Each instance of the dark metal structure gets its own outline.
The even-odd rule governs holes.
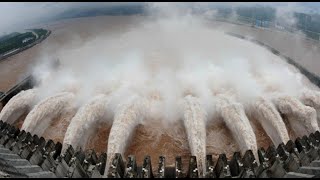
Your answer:
[[[0,177],[53,177],[86,178],[98,178],[103,177],[105,168],[106,158],[112,158],[112,163],[106,176],[109,178],[134,178],[138,177],[143,178],[163,178],[167,177],[178,178],[199,178],[196,159],[195,155],[189,158],[189,167],[182,167],[181,161],[181,157],[176,157],[175,167],[166,167],[164,155],[159,157],[159,165],[155,174],[153,173],[150,156],[146,156],[140,167],[137,163],[134,156],[129,156],[126,162],[120,154],[116,154],[110,157],[107,157],[105,153],[97,156],[94,150],[90,150],[84,151],[80,148],[76,150],[69,144],[65,153],[61,154],[62,145],[59,142],[55,143],[51,140],[47,140],[14,127],[4,122],[0,121]],[[221,154],[215,163],[211,155],[207,155],[206,162],[206,178],[246,178],[251,177],[266,178],[281,177],[279,178],[294,177],[301,177],[305,178],[320,177],[320,132],[318,131],[302,138],[297,138],[294,142],[290,140],[286,144],[282,143],[276,147],[272,145],[267,149],[259,148],[258,153],[259,158],[257,161],[250,149],[242,157],[239,152],[235,152],[232,158],[228,160],[224,154]],[[183,168],[187,168],[186,174],[184,174]]]

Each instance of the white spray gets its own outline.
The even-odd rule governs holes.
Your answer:
[[[108,146],[107,155],[108,156],[106,164],[105,172],[104,176],[108,176],[108,171],[112,161],[111,161],[115,153],[121,153],[123,157],[123,155],[130,139],[132,137],[135,127],[140,123],[141,123],[146,113],[147,107],[146,103],[148,103],[143,99],[136,98],[132,98],[126,103],[120,104],[115,111],[114,121],[110,131],[108,142]]]
[[[260,97],[250,106],[250,110],[248,110],[252,113],[253,117],[259,121],[263,128],[271,139],[274,145],[278,146],[277,145],[283,142],[285,143],[290,140],[289,139],[289,135],[284,122],[283,121],[279,113],[276,108],[272,102],[264,98]]]
[[[207,114],[201,106],[198,99],[189,95],[184,98],[184,123],[188,138],[191,154],[196,156],[199,175],[200,177],[204,177],[205,173],[205,169],[206,145],[206,128]]]
[[[220,112],[221,116],[226,124],[226,125],[230,130],[231,131],[234,138],[237,142],[239,146],[242,153],[245,153],[245,151],[251,149],[252,151],[255,155],[257,158],[257,144],[255,134],[245,113],[244,107],[241,104],[234,101],[232,99],[225,96],[220,95],[217,100],[218,104],[217,103],[218,112]]]
[[[320,93],[319,91],[315,91],[306,89],[302,92],[300,99],[302,102],[304,104],[308,106],[312,107],[316,110],[317,114],[317,121],[319,126],[320,124]]]
[[[314,108],[307,106],[303,105],[299,100],[293,97],[287,96],[281,96],[274,99],[274,102],[279,111],[283,114],[286,115],[293,130],[297,136],[301,137],[319,130],[319,129],[316,117],[316,112]]]
[[[63,92],[45,99],[36,105],[32,110],[27,116],[23,124],[21,129],[22,129],[33,134],[38,134],[40,137],[50,124],[52,120],[53,119],[60,115],[66,107],[70,106],[72,101],[74,98],[74,94],[72,93],[67,92]]]
[[[0,120],[1,120],[10,124],[13,124],[21,115],[25,113],[31,109],[34,102],[35,101],[36,89],[31,89],[23,91],[22,91],[10,99],[8,103],[5,105],[0,114]]]
[[[101,94],[95,97],[88,103],[81,107],[76,114],[72,119],[69,125],[64,138],[63,147],[66,148],[68,144],[72,145],[75,149],[77,146],[81,146],[83,148],[87,141],[89,136],[94,132],[106,113],[108,101],[107,95]],[[67,149],[63,149],[63,153],[65,150]]]

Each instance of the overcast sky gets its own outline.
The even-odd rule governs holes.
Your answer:
[[[122,2],[73,2],[0,2],[0,20],[1,24],[0,29],[0,35],[5,32],[9,32],[16,27],[25,27],[25,26],[36,22],[42,18],[47,18],[55,16],[61,13],[71,9],[89,8],[96,7],[100,7],[113,5],[124,4],[132,4],[134,3]],[[251,2],[247,3],[196,3],[198,5],[204,6],[220,4],[232,5],[236,6],[245,4],[246,5],[252,5],[261,4],[280,7],[281,8],[290,8],[290,10],[301,11],[307,11],[320,12],[320,3],[316,2],[304,3],[299,2],[297,3],[258,3]],[[187,3],[188,6],[192,6],[196,4],[194,3]]]

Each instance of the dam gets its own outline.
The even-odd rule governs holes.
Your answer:
[[[182,178],[186,177],[193,178],[203,177],[212,178],[224,178],[231,177],[235,178],[256,177],[298,177],[311,178],[318,177],[320,170],[319,148],[320,134],[318,130],[311,133],[295,139],[280,143],[278,146],[270,145],[268,148],[258,147],[255,152],[252,150],[245,150],[244,153],[236,152],[228,159],[225,154],[220,154],[215,160],[212,155],[207,154],[203,160],[204,164],[205,173],[199,173],[199,165],[197,162],[197,156],[190,156],[187,158],[188,166],[182,163],[182,156],[176,156],[174,160],[174,166],[166,164],[166,156],[160,156],[159,159],[152,159],[146,154],[142,162],[138,162],[134,155],[129,155],[126,160],[121,153],[112,154],[102,153],[99,155],[92,149],[85,150],[80,147],[74,147],[69,144],[62,144],[42,137],[20,129],[0,120],[0,144],[1,176],[6,177],[84,177],[99,178],[103,177],[112,178],[120,177],[133,178],[137,177],[146,178]],[[22,91],[30,90],[34,87],[35,83],[31,75],[6,92],[2,95],[1,100],[2,106],[6,106],[7,102]],[[295,67],[310,80],[310,81],[319,86],[317,76],[298,66]],[[281,56],[280,52],[270,47],[266,47],[273,53]],[[106,165],[108,157],[111,163],[106,172]],[[244,39],[243,35],[229,34]],[[152,161],[157,162],[157,166],[152,166]],[[255,41],[263,47],[264,43]]]
[[[238,25],[207,19],[203,15],[184,13],[174,9],[172,13],[164,5],[163,12],[156,12],[152,15],[108,16],[73,18],[47,25],[41,25],[52,32],[44,42],[8,58],[0,63],[0,88],[4,91],[0,95],[1,108],[0,113],[0,177],[60,177],[115,178],[119,177],[166,178],[198,178],[293,177],[311,178],[319,176],[320,83],[317,56],[319,52],[317,42],[306,40],[288,32],[248,25]]]

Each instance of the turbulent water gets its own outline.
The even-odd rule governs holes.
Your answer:
[[[206,128],[207,114],[201,106],[197,98],[196,98],[189,95],[184,98],[184,123],[185,127],[188,137],[189,145],[191,152],[192,155],[196,156],[197,160],[198,169],[199,175],[204,177],[206,168],[205,170],[206,146]]]
[[[292,129],[295,133],[297,136],[301,137],[308,134],[316,131],[320,129],[319,128],[317,121],[317,117],[315,109],[311,107],[303,105],[298,99],[293,97],[287,96],[281,96],[274,99],[275,104],[280,112],[285,115],[288,119]]]
[[[12,124],[23,114],[29,111],[32,107],[33,102],[35,99],[36,94],[36,90],[34,89],[30,89],[28,90],[24,90],[19,93],[15,96],[11,98],[7,104],[5,105],[0,114],[0,120],[1,120],[10,124]]]
[[[111,164],[112,157],[116,153],[120,153],[123,155],[125,150],[128,145],[129,141],[132,137],[136,126],[141,122],[145,115],[145,112],[147,108],[146,103],[144,100],[136,98],[132,98],[127,102],[119,105],[116,110],[113,123],[110,132],[108,142],[107,156],[108,155],[105,171],[105,177]]]
[[[278,146],[277,145],[283,142],[285,142],[289,141],[289,136],[285,124],[276,108],[272,102],[264,98],[258,98],[252,105],[250,110],[252,113],[253,117],[259,121],[263,128],[271,139],[274,145]]]
[[[242,104],[236,102],[229,98],[224,96],[220,96],[218,100],[219,102],[219,106],[218,104],[219,111],[221,114],[221,116],[226,124],[227,128],[229,128],[232,133],[232,135],[237,142],[239,146],[242,153],[245,153],[245,151],[251,149],[255,154],[257,151],[257,144],[255,135],[248,119],[245,113],[245,112],[244,108]]]
[[[21,129],[22,129],[33,134],[37,134],[40,137],[50,124],[52,120],[53,119],[59,116],[64,109],[69,106],[71,106],[71,102],[74,98],[74,94],[72,93],[67,92],[63,92],[50,97],[45,99],[36,105],[32,110],[27,116],[23,124]]]
[[[316,110],[317,114],[317,121],[319,126],[320,124],[320,93],[319,91],[305,90],[301,93],[301,97],[300,98],[303,103],[308,106],[312,107]]]
[[[88,138],[98,127],[98,126],[102,121],[106,114],[108,101],[108,97],[102,94],[95,97],[88,103],[81,107],[76,114],[72,119],[69,125],[64,138],[63,147],[67,147],[67,144],[71,144],[75,149],[79,146],[83,148],[84,150],[84,146],[87,142]],[[64,148],[63,151],[65,150]]]

